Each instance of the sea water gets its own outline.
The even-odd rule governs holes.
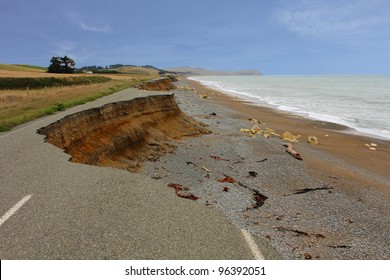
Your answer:
[[[369,135],[377,138],[390,140],[390,76],[201,76],[189,78],[200,82],[204,85],[264,106],[269,106],[277,109],[294,113],[308,118],[341,124],[353,129],[354,133]]]

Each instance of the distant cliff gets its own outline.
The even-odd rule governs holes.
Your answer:
[[[185,75],[208,76],[231,76],[250,75],[261,75],[260,71],[255,70],[251,70],[229,71],[223,71],[211,70],[200,68],[195,68],[186,66],[184,67],[179,67],[169,68],[163,69],[166,71],[175,72],[179,74]]]

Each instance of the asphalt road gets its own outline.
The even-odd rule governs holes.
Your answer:
[[[189,200],[178,198],[171,189],[154,180],[142,175],[111,168],[92,166],[68,162],[69,156],[61,150],[43,141],[43,136],[37,134],[36,130],[72,113],[108,103],[156,93],[128,89],[55,115],[39,119],[0,135],[0,259],[250,259],[267,257],[267,251],[256,252],[257,246],[262,247],[261,241],[254,239],[249,235],[230,223],[218,209],[208,208]]]

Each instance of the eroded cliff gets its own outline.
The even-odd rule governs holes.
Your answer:
[[[143,90],[158,91],[167,91],[176,89],[175,85],[172,82],[170,78],[166,77],[163,77],[159,78],[147,81],[143,83],[139,86],[139,89]]]
[[[187,137],[210,133],[204,126],[181,111],[174,99],[174,95],[161,95],[139,98],[105,105],[99,108],[95,108],[73,114],[38,130],[39,134],[46,135],[46,141],[64,150],[72,156],[71,161],[81,163],[102,166],[107,166],[135,171],[147,160],[156,160],[164,153],[173,151],[175,147],[175,141]]]

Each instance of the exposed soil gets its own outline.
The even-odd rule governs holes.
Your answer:
[[[46,141],[62,149],[72,156],[71,161],[81,163],[100,166],[106,166],[137,171],[145,160],[157,160],[163,153],[172,152],[175,148],[175,141],[182,139],[184,137],[197,136],[211,132],[203,125],[182,112],[176,103],[173,95],[160,95],[133,99],[129,101],[118,102],[109,104],[70,115],[46,127],[39,129],[38,133],[46,136]]]
[[[176,89],[176,87],[172,82],[170,78],[166,77],[167,78],[164,77],[160,78],[159,78],[147,81],[143,83],[139,86],[139,89],[143,90],[158,91],[167,91]]]

